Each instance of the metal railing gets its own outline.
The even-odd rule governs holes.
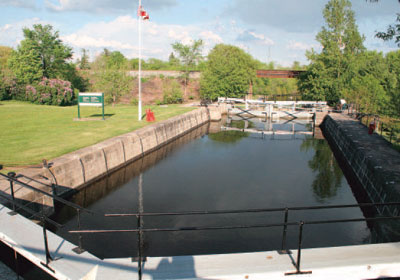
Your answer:
[[[53,260],[54,260],[50,254],[49,250],[47,232],[49,223],[59,229],[64,226],[47,217],[44,212],[44,206],[41,212],[37,212],[22,202],[15,195],[15,185],[18,185],[22,187],[41,194],[67,206],[74,208],[77,212],[77,221],[78,229],[81,229],[80,215],[81,211],[93,214],[95,213],[56,195],[56,187],[54,184],[50,185],[44,183],[24,175],[17,175],[13,172],[9,172],[7,175],[0,173],[0,176],[9,181],[10,187],[10,197],[0,191],[0,197],[12,204],[12,211],[7,214],[15,215],[20,208],[34,217],[37,217],[41,222],[43,230],[44,247],[46,258],[46,263],[40,263],[53,272],[55,271],[48,264]],[[52,191],[51,194],[38,188],[32,186],[19,180],[19,178],[23,177],[29,180],[37,183],[45,187],[50,187]],[[81,236],[79,236],[78,247],[73,249],[77,253],[79,254],[83,252]]]
[[[163,232],[193,231],[220,230],[262,228],[283,227],[281,247],[278,252],[281,254],[291,254],[286,245],[287,231],[289,226],[298,226],[299,230],[297,249],[297,259],[295,263],[295,272],[284,273],[287,275],[295,275],[313,273],[310,271],[301,271],[301,258],[304,226],[309,225],[316,225],[340,223],[361,222],[365,222],[387,220],[395,220],[400,219],[400,216],[365,218],[325,220],[288,222],[289,212],[295,211],[314,210],[365,207],[396,206],[400,205],[400,202],[390,202],[386,203],[366,203],[341,205],[323,206],[301,207],[274,208],[260,209],[232,210],[208,211],[169,212],[157,213],[104,214],[105,217],[137,217],[137,227],[133,229],[119,229],[109,230],[105,229],[79,230],[73,230],[68,232],[75,234],[119,233],[138,233],[138,254],[137,252],[139,280],[142,276],[142,262],[146,259],[143,255],[142,237],[142,233]],[[141,222],[144,217],[177,216],[206,215],[232,214],[251,213],[265,213],[268,212],[284,212],[284,219],[282,223],[259,224],[251,225],[217,226],[178,227],[174,228],[143,228]]]
[[[310,225],[315,225],[356,222],[366,222],[388,220],[399,220],[400,216],[375,217],[367,218],[342,219],[326,220],[316,220],[308,221],[302,220],[289,222],[289,213],[299,211],[308,211],[330,209],[355,208],[399,206],[400,202],[350,204],[321,206],[301,207],[267,208],[236,210],[196,211],[176,212],[144,213],[129,213],[125,214],[115,213],[102,214],[93,212],[73,203],[20,181],[16,178],[15,173],[9,173],[8,175],[0,174],[0,176],[6,178],[10,183],[10,192],[11,198],[0,192],[0,196],[11,203],[13,206],[13,211],[8,214],[13,215],[17,212],[17,207],[40,219],[43,227],[43,233],[44,245],[46,256],[46,263],[42,263],[42,265],[53,271],[49,264],[53,259],[49,251],[47,239],[47,223],[59,228],[63,226],[47,217],[43,212],[37,213],[19,201],[15,198],[14,183],[49,197],[65,205],[76,209],[77,213],[77,230],[70,230],[69,233],[78,234],[78,246],[72,250],[79,254],[85,251],[82,246],[82,234],[115,233],[137,233],[137,240],[138,248],[137,252],[138,270],[139,279],[142,279],[142,272],[143,262],[146,259],[143,248],[143,233],[160,232],[195,231],[220,230],[242,229],[259,228],[271,228],[278,227],[282,228],[282,237],[279,254],[292,254],[287,248],[287,237],[288,227],[298,227],[297,253],[297,257],[294,263],[296,271],[285,273],[285,275],[309,274],[312,271],[301,271],[301,258],[303,243],[304,227]],[[269,213],[271,212],[279,212],[283,214],[283,222],[279,223],[273,223],[246,225],[216,226],[203,226],[160,228],[144,228],[142,222],[145,217],[182,216],[227,215],[249,213]],[[112,230],[102,229],[81,229],[80,212],[84,211],[91,214],[99,214],[106,218],[119,217],[136,217],[137,221],[137,228],[127,229],[116,229]]]

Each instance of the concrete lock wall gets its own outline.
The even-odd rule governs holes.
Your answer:
[[[211,120],[208,108],[199,108],[199,109],[180,115],[159,123],[153,124],[137,130],[102,142],[55,159],[50,163],[51,165],[48,169],[44,170],[45,176],[52,179],[58,188],[73,189],[78,189],[135,160],[147,154],[172,141],[191,130]]]
[[[324,135],[339,153],[358,180],[371,202],[375,203],[396,202],[400,202],[400,154],[391,147],[389,143],[380,136],[376,134],[372,135],[368,135],[367,128],[352,118],[339,114],[327,115],[322,125]],[[398,206],[385,206],[383,207],[375,207],[379,214],[389,216],[395,216],[399,214]]]

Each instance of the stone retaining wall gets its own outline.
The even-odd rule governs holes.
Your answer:
[[[172,118],[162,122],[147,126],[130,133],[119,136],[57,158],[51,161],[51,167],[45,171],[45,177],[53,179],[56,185],[65,188],[78,189],[135,160],[145,155],[174,140],[189,131],[211,120],[207,108],[200,108],[198,109]]]
[[[27,175],[29,178],[19,177],[19,180],[49,193],[53,192],[49,185],[55,185],[55,190],[57,195],[62,195],[69,192],[74,189],[79,189],[124,166],[131,162],[148,154],[169,143],[200,126],[210,121],[219,121],[221,118],[221,114],[226,114],[226,109],[223,105],[218,107],[203,107],[187,113],[174,117],[162,122],[153,124],[126,134],[106,140],[93,146],[87,147],[51,160],[48,167],[23,169],[19,174]],[[54,202],[52,198],[15,184],[15,197],[23,202],[28,202],[36,207],[49,206],[51,211]],[[10,191],[9,182],[2,180],[0,183],[0,191],[11,196]]]
[[[394,150],[387,141],[377,134],[369,135],[367,128],[354,119],[342,114],[330,114],[325,119],[322,125],[323,131],[325,136],[340,154],[354,174],[368,196],[371,202],[377,203],[396,202],[400,202],[400,153]],[[376,209],[380,215],[391,215],[395,216],[399,214],[398,206],[376,207]]]

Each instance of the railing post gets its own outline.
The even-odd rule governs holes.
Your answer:
[[[14,184],[13,180],[11,180],[15,178],[16,174],[15,172],[9,172],[7,175],[12,178],[12,179],[9,179],[10,185],[10,189],[12,200],[12,205],[13,203],[12,207],[13,211],[9,214],[11,214],[15,215],[16,213],[15,197],[14,194]]]
[[[390,139],[390,143],[392,143],[393,134],[394,128],[394,127],[391,128]]]
[[[283,231],[281,247],[281,250],[277,252],[280,254],[290,254],[291,252],[286,249],[286,241],[287,229],[288,215],[289,209],[287,208],[285,208],[284,224]]]
[[[143,279],[142,278],[142,243],[141,236],[142,238],[141,225],[141,216],[140,214],[136,216],[137,218],[137,228],[139,229],[138,236],[138,268],[139,280]]]
[[[46,225],[46,221],[44,217],[42,217],[43,229],[43,233],[45,249],[46,259],[46,265],[47,267],[51,260],[53,260],[50,254],[48,246],[47,229]]]
[[[78,235],[78,247],[71,249],[77,254],[81,254],[85,251],[82,246],[82,235],[80,232]],[[77,211],[77,222],[78,230],[81,230],[81,224],[80,213],[80,209],[76,209]]]
[[[296,268],[296,272],[293,272],[285,273],[286,276],[293,275],[306,274],[310,274],[313,272],[311,271],[301,271],[301,257],[302,243],[303,227],[305,223],[302,220],[299,224],[299,233],[298,248],[297,257]]]
[[[16,250],[14,250],[14,255],[15,267],[17,276],[17,280],[21,279],[20,278],[19,265],[18,254]]]

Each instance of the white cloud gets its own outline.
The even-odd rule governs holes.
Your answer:
[[[38,8],[36,6],[35,0],[0,0],[0,6],[11,6],[21,8],[34,9]]]
[[[0,26],[0,45],[10,46],[15,48],[20,42],[23,38],[23,34],[22,29],[25,28],[31,28],[35,24],[46,24],[50,23],[48,22],[43,21],[38,18],[34,17],[36,18],[27,19],[18,22],[8,23],[2,26]]]
[[[216,44],[223,43],[223,39],[217,34],[212,31],[208,30],[207,30],[199,33],[199,37],[203,39],[206,43],[212,44]]]
[[[224,16],[239,19],[243,22],[252,25],[268,26],[291,32],[303,33],[312,32],[320,29],[324,22],[322,12],[328,0],[286,0],[282,1],[274,0],[232,0],[231,4],[225,11]],[[397,0],[382,0],[376,3],[372,3],[364,0],[352,0],[353,8],[356,14],[357,19],[362,19],[372,17],[380,17],[390,15],[394,15],[399,10],[400,6]]]
[[[76,11],[80,11],[92,13],[101,13],[105,14],[114,13],[126,13],[127,10],[134,11],[137,9],[138,1],[130,0],[46,0],[46,6],[49,10],[57,12]],[[159,10],[177,5],[177,0],[146,0],[144,7],[150,9],[155,10]]]
[[[103,38],[94,38],[87,35],[83,35],[71,34],[60,38],[66,43],[77,47],[84,48],[101,48],[124,49],[135,49],[135,47],[129,44],[124,43],[114,40],[107,40]]]
[[[291,40],[286,47],[287,49],[292,50],[301,50],[306,51],[304,50],[309,50],[312,48],[317,49],[315,48],[320,48],[320,45],[318,44],[309,44],[292,40]]]
[[[239,33],[239,34],[236,39],[236,41],[240,42],[253,43],[257,43],[263,45],[269,46],[274,45],[274,41],[272,39],[268,38],[263,34],[257,33],[255,31],[249,30],[241,30],[236,28],[236,29]]]

